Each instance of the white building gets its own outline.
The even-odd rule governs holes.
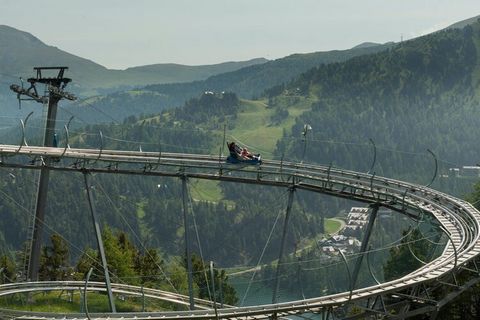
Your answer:
[[[368,216],[369,218],[368,212],[369,208],[361,207],[352,207],[350,211],[347,216],[347,220],[346,227],[344,228],[355,230],[358,228],[362,229],[367,223],[368,221]]]

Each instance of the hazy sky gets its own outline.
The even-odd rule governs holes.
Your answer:
[[[47,44],[56,46],[65,51],[90,59],[107,67],[119,69],[134,66],[158,63],[207,64],[260,57],[274,59],[293,53],[345,49],[366,41],[377,42],[398,41],[402,38],[407,39],[440,29],[458,21],[480,14],[480,0],[272,0],[82,0],[68,1],[48,0],[36,1],[0,0],[0,23],[31,33]]]

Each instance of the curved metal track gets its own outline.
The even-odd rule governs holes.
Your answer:
[[[71,149],[40,147],[0,145],[0,167],[38,169],[45,167],[44,157],[57,158],[58,162],[51,162],[50,170],[181,177],[228,181],[283,187],[291,187],[379,205],[418,219],[425,214],[431,215],[445,231],[450,240],[439,257],[407,275],[391,281],[347,292],[295,301],[257,306],[224,308],[218,310],[218,318],[265,319],[309,312],[318,313],[324,312],[333,313],[350,304],[366,301],[364,308],[366,313],[379,313],[389,316],[389,311],[384,300],[395,301],[395,306],[404,305],[404,317],[427,312],[434,314],[442,306],[464,290],[478,281],[479,272],[474,261],[480,252],[480,212],[467,202],[429,188],[397,180],[325,166],[266,160],[259,166],[243,166],[225,164],[223,157],[205,155],[105,150]],[[95,319],[185,319],[210,319],[216,317],[212,310],[199,310],[188,311],[152,313],[92,315]],[[65,315],[16,313],[10,317],[20,317],[24,319],[63,319],[84,318],[84,315]],[[442,300],[435,300],[429,294],[441,285],[452,288]],[[469,272],[472,276],[470,281],[458,284],[455,275],[460,272]],[[11,289],[0,285],[0,296]],[[43,283],[32,284],[38,291]],[[58,283],[52,286],[71,285]],[[203,303],[204,307],[210,307],[209,303]],[[52,287],[51,282],[43,288]]]

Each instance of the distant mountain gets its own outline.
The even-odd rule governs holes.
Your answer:
[[[353,49],[366,48],[378,46],[383,44],[381,44],[372,42],[364,42],[360,44],[353,47],[351,48]]]
[[[67,90],[81,97],[110,93],[150,84],[184,82],[205,79],[215,74],[233,71],[248,66],[264,63],[269,60],[261,58],[240,62],[227,62],[213,65],[195,66],[190,66],[175,64],[158,64],[131,68],[124,70],[111,70],[92,61],[71,54],[52,46],[47,45],[31,34],[8,26],[0,25],[0,105],[4,117],[23,117],[30,111],[35,111],[34,117],[40,115],[41,111],[35,103],[24,103],[20,111],[17,106],[16,96],[9,90],[9,85],[13,83],[19,83],[19,77],[27,78],[34,76],[33,67],[40,66],[69,66],[66,76],[73,79],[72,83],[68,85]],[[0,121],[0,128],[8,123],[8,118],[4,118],[4,121]]]
[[[150,84],[182,82],[186,82],[205,79],[215,74],[229,72],[247,66],[268,62],[265,58],[260,58],[242,62],[229,62],[211,65],[199,66],[191,66],[175,64],[159,64],[129,68],[125,70],[111,70],[89,60],[71,54],[52,46],[48,46],[31,34],[6,26],[0,26],[0,73],[10,75],[27,77],[33,74],[32,68],[36,66],[69,66],[68,74],[73,80],[74,91],[87,92],[103,92],[120,87],[135,87]]]
[[[380,148],[375,169],[377,174],[398,177],[426,184],[432,176],[435,169],[433,159],[425,150],[431,149],[439,157],[439,171],[448,174],[450,167],[475,164],[479,162],[480,152],[476,147],[480,131],[480,22],[476,22],[461,29],[452,28],[401,43],[387,51],[356,57],[343,63],[330,64],[309,70],[280,91],[272,89],[268,92],[274,108],[289,111],[294,98],[301,101],[305,97],[315,100],[308,111],[299,116],[291,130],[299,137],[306,122],[314,127],[310,137],[314,141],[309,146],[305,157],[306,161],[329,163],[346,168],[367,171],[371,163],[372,151],[369,139],[373,139]],[[278,143],[277,155],[302,156],[302,143],[287,136]],[[352,143],[347,146],[333,141],[347,141]]]
[[[55,47],[49,46],[45,44],[37,38],[30,34],[7,26],[0,26],[0,71],[2,79],[12,81],[7,75],[27,77],[33,76],[33,67],[38,66],[68,66],[70,69],[67,76],[76,78],[76,83],[85,89],[87,88],[90,79],[107,72],[106,68],[89,60],[84,59],[65,52]]]
[[[74,113],[89,122],[109,122],[113,119],[120,122],[125,118],[132,115],[159,113],[163,108],[181,106],[189,99],[198,96],[207,91],[219,92],[226,91],[232,91],[244,98],[258,97],[264,94],[265,89],[287,83],[302,73],[312,68],[325,64],[345,61],[354,57],[378,52],[393,47],[393,42],[388,44],[368,45],[359,48],[302,54],[295,54],[275,60],[242,68],[235,71],[219,74],[202,81],[196,81],[188,83],[182,83],[151,85],[139,90],[118,92],[86,101],[82,101],[70,107],[69,113]],[[96,108],[103,110],[102,115],[97,112],[90,113],[93,100]]]
[[[265,89],[288,81],[302,73],[310,69],[319,65],[345,61],[353,57],[378,52],[386,49],[392,46],[390,42],[389,44],[364,47],[345,50],[337,50],[304,54],[295,54],[262,64],[247,67],[234,71],[213,76],[203,81],[181,84],[150,85],[145,88],[163,94],[178,97],[180,103],[189,98],[197,95],[205,91],[232,91],[243,97],[252,97],[261,95]]]
[[[192,66],[176,64],[158,64],[135,67],[129,68],[123,71],[126,77],[138,78],[143,77],[145,82],[149,84],[158,83],[175,83],[206,79],[213,75],[234,71],[248,66],[266,63],[266,62],[270,61],[264,58],[257,58],[246,61],[238,62],[226,62],[217,64],[209,65]]]
[[[477,16],[467,19],[463,20],[453,24],[446,28],[447,29],[461,29],[468,25],[470,25],[476,23],[480,17],[480,15],[477,15]]]

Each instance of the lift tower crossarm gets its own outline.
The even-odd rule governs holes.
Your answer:
[[[44,104],[48,102],[49,100],[47,96],[39,96],[38,92],[36,88],[36,83],[40,83],[48,85],[48,90],[50,94],[51,99],[53,95],[58,99],[76,100],[75,96],[67,92],[63,91],[67,84],[72,81],[72,79],[63,77],[64,73],[69,67],[35,67],[34,69],[37,73],[37,78],[29,78],[28,81],[30,83],[30,87],[26,89],[22,86],[14,84],[10,85],[10,89],[16,93],[19,100],[33,100],[40,103]],[[42,70],[59,70],[57,77],[42,77]],[[21,99],[21,95],[29,97],[29,99]]]
[[[16,93],[19,100],[33,100],[40,103],[46,103],[48,102],[48,98],[43,96],[38,96],[38,94],[35,90],[31,90],[35,87],[30,87],[29,89],[25,89],[19,85],[13,84],[9,88]],[[23,95],[27,96],[31,99],[22,99],[19,97]]]

